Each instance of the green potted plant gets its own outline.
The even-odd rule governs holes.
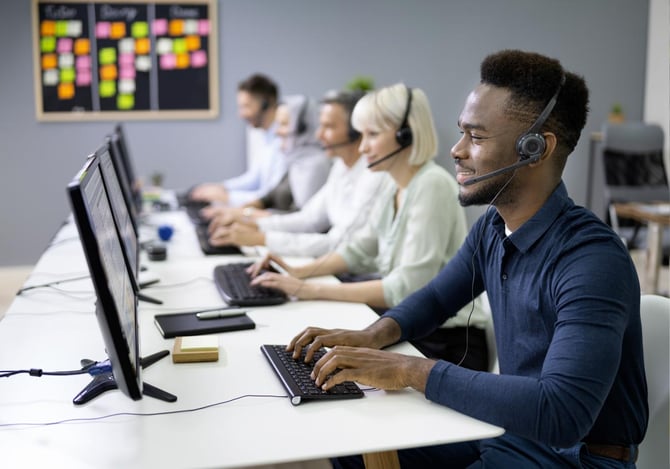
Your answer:
[[[608,122],[613,123],[622,123],[625,119],[623,109],[620,103],[614,103],[612,106],[608,115]]]

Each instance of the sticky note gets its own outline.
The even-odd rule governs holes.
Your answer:
[[[83,25],[81,21],[79,20],[71,20],[67,22],[67,36],[72,37],[80,37],[83,31]]]
[[[173,40],[173,51],[176,55],[177,54],[183,53],[187,51],[186,42],[184,38],[178,38]]]
[[[126,24],[122,22],[112,22],[111,25],[110,34],[110,38],[113,39],[118,39],[122,38],[126,36]]]
[[[173,40],[168,38],[161,38],[156,41],[156,53],[160,55],[168,53],[171,53],[173,49]]]
[[[59,71],[56,69],[48,69],[50,70],[45,70],[43,74],[43,84],[46,86],[54,86],[58,84],[59,80]]]
[[[176,68],[180,69],[184,69],[189,67],[190,63],[190,58],[189,54],[185,53],[180,53],[182,54],[176,54]]]
[[[159,62],[160,66],[161,69],[170,70],[175,68],[176,64],[176,58],[175,54],[165,54],[160,56]]]
[[[134,95],[130,94],[121,94],[117,96],[117,108],[121,110],[128,110],[134,108]]]
[[[154,20],[152,25],[153,33],[155,36],[159,36],[166,35],[166,34],[168,30],[168,24],[167,19],[162,18],[160,19],[156,19]]]
[[[113,97],[116,93],[116,81],[104,81],[104,80],[100,82],[99,89],[99,93],[100,97],[104,98]]]
[[[134,79],[136,75],[136,70],[135,68],[134,63],[130,66],[121,66],[119,70],[119,78],[122,79]]]
[[[67,36],[68,30],[68,22],[66,21],[56,21],[55,35],[58,37],[62,37]]]
[[[191,55],[191,66],[195,68],[199,68],[203,67],[207,65],[207,56],[206,52],[202,50],[197,50],[199,51],[194,51]]]
[[[118,83],[118,90],[120,94],[132,94],[134,93],[136,89],[136,85],[135,80],[131,79],[120,79]]]
[[[100,67],[100,76],[101,80],[116,80],[117,76],[117,68],[115,64],[109,64]]]
[[[114,63],[116,62],[116,48],[103,48],[99,50],[99,61],[102,65]]]
[[[65,100],[72,99],[75,93],[75,88],[73,83],[62,83],[58,85],[57,92],[59,99]]]
[[[149,38],[140,38],[135,41],[135,53],[138,55],[144,55],[148,54],[151,50],[151,44]]]
[[[191,51],[199,50],[201,47],[201,41],[199,36],[195,35],[185,36],[186,50]]]
[[[51,36],[55,35],[55,30],[56,28],[55,21],[50,20],[46,20],[41,23],[40,28],[40,35],[43,36]]]
[[[184,21],[181,19],[172,19],[174,20],[170,20],[168,27],[169,35],[172,36],[181,36],[183,35],[184,25]]]
[[[111,25],[109,22],[99,22],[96,24],[95,31],[96,37],[99,38],[103,39],[105,38],[109,38],[110,35]]]
[[[210,25],[209,20],[205,19],[202,19],[198,20],[198,34],[202,36],[205,36],[209,34],[210,30]]]
[[[58,63],[59,68],[63,69],[68,68],[73,68],[75,64],[74,55],[70,53],[65,53],[67,54],[62,54],[59,56]]]
[[[42,53],[54,52],[56,49],[56,41],[55,37],[49,36],[47,37],[42,37],[40,40],[40,49]]]
[[[74,82],[75,76],[75,70],[72,68],[63,68],[65,69],[60,69],[60,75],[59,79],[61,83],[70,83]]]
[[[135,67],[137,71],[145,72],[150,70],[151,68],[151,59],[149,56],[143,55],[141,56],[137,56],[135,60]]]
[[[75,82],[77,86],[90,86],[92,78],[92,75],[90,69],[82,69],[77,70],[76,74],[76,78]]]
[[[136,46],[135,42],[136,42],[134,38],[124,38],[119,40],[117,45],[119,53],[122,54],[134,53]]]
[[[198,32],[198,20],[194,19],[188,19],[184,21],[183,34],[186,35],[190,35],[197,34]]]
[[[147,22],[142,21],[139,21],[132,23],[131,28],[131,34],[130,34],[133,38],[137,38],[146,37],[149,35],[149,27]]]
[[[83,38],[79,38],[74,41],[74,53],[77,55],[85,55],[90,53],[90,43],[89,39]]]
[[[91,57],[88,55],[80,55],[82,56],[77,56],[75,60],[75,67],[78,71],[82,69],[89,69],[90,71],[91,65]]]
[[[44,54],[41,58],[41,66],[43,70],[53,69],[57,67],[57,55],[55,54]]]
[[[134,53],[120,53],[118,57],[118,60],[119,66],[125,67],[129,66],[133,66],[134,62]]]

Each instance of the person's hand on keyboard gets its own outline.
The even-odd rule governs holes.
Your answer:
[[[297,275],[297,270],[288,266],[279,256],[269,253],[261,260],[251,265],[247,271],[252,278],[251,285],[261,286],[271,288],[275,288],[284,291],[288,296],[303,299],[308,299],[312,298],[311,291],[305,288],[305,283]]]
[[[265,245],[265,234],[251,226],[238,223],[234,223],[229,226],[221,226],[210,232],[209,242],[214,246],[230,245],[243,246]]]

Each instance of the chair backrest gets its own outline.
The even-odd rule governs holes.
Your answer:
[[[607,123],[603,125],[603,164],[605,176],[605,194],[608,204],[614,202],[645,202],[670,200],[670,194],[663,156],[664,133],[659,125],[640,122],[626,122],[619,124],[613,124]]]
[[[644,361],[648,388],[649,424],[645,438],[640,447],[640,456],[637,463],[638,469],[651,468],[670,467],[670,456],[668,443],[670,439],[670,409],[669,405],[670,397],[670,298],[663,297],[658,295],[641,295],[641,313]]]

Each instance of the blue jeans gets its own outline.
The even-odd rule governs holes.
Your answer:
[[[424,469],[465,468],[477,469],[482,468],[577,468],[581,469],[610,468],[635,468],[635,462],[628,463],[609,458],[589,454],[581,443],[570,448],[558,449],[513,435],[505,434],[499,438],[403,450],[397,451],[401,468],[406,469],[420,468]],[[331,460],[334,469],[365,469],[361,456],[350,456]]]

